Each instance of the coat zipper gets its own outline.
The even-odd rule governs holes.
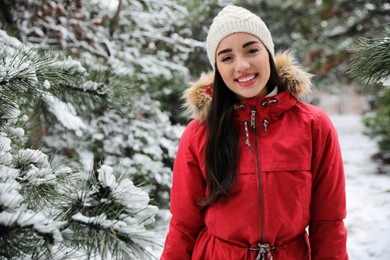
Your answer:
[[[263,210],[264,205],[263,198],[263,191],[261,179],[261,171],[260,164],[258,139],[258,135],[256,127],[256,115],[257,111],[255,106],[251,106],[251,126],[255,136],[255,148],[256,166],[258,183],[259,195],[260,218],[260,242],[264,242],[264,215]]]

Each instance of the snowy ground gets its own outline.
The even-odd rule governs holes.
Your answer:
[[[371,155],[377,152],[377,148],[375,142],[362,134],[364,128],[361,122],[361,117],[354,115],[345,115],[341,116],[330,116],[338,132],[343,155],[346,177],[347,201],[347,209],[348,215],[345,221],[348,232],[348,251],[351,260],[365,260],[369,259],[384,260],[390,259],[390,173],[384,175],[377,174],[377,164],[370,160]],[[162,224],[160,228],[161,241],[165,235],[165,228]],[[158,259],[161,253],[161,247],[153,251]]]
[[[378,151],[375,142],[362,134],[363,127],[359,116],[331,116],[333,122],[338,132],[343,156],[346,176],[347,194],[347,217],[345,222],[348,230],[348,249],[351,260],[364,260],[369,259],[386,260],[390,259],[390,173],[383,175],[378,174],[377,169],[378,165],[370,160],[371,155]]]

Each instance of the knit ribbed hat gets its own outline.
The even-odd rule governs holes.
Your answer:
[[[210,62],[214,70],[216,50],[222,39],[234,33],[243,32],[249,33],[259,38],[274,58],[274,46],[270,32],[265,24],[260,17],[241,7],[229,5],[222,9],[214,19],[210,27],[207,38],[207,54]]]

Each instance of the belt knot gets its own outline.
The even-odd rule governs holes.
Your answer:
[[[258,247],[256,248],[254,248],[250,247],[249,250],[256,251],[258,251],[258,254],[255,260],[267,260],[265,259],[273,260],[272,253],[271,251],[275,250],[276,248],[275,246],[271,247],[268,243],[258,243]]]

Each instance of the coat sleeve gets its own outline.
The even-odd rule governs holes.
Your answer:
[[[347,232],[343,220],[346,216],[345,178],[341,153],[337,134],[328,116],[324,112],[319,120],[313,125],[314,136],[313,145],[312,172],[313,178],[311,208],[311,218],[309,226],[309,234],[311,250],[311,259],[317,260],[324,259],[336,259],[340,260],[348,259],[346,247]]]
[[[171,200],[170,209],[172,216],[161,259],[164,260],[171,260],[178,259],[182,260],[191,259],[192,252],[198,235],[204,224],[204,213],[198,203],[204,198],[206,185],[205,180],[202,174],[199,162],[199,149],[194,149],[191,143],[195,140],[199,141],[199,136],[193,133],[198,123],[193,120],[187,127],[182,135],[174,165],[173,174],[173,179],[171,193]]]

